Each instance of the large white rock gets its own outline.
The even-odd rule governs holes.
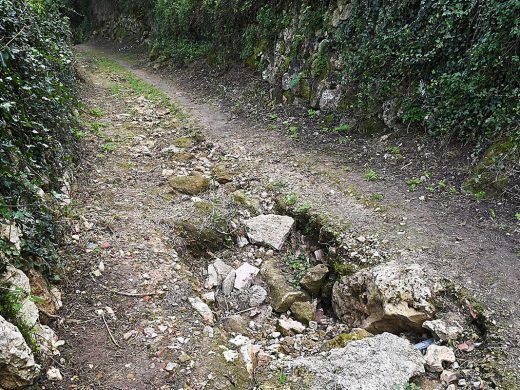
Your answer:
[[[7,390],[13,390],[22,389],[31,384],[38,376],[40,372],[40,368],[35,362],[33,354],[18,329],[13,325],[0,316],[0,388]]]
[[[385,332],[398,333],[412,330],[421,331],[423,322],[431,318],[435,310],[434,306],[430,303],[436,292],[440,289],[440,285],[417,264],[405,265],[391,262],[368,269],[363,269],[351,276],[344,276],[336,282],[333,289],[332,302],[336,314],[344,322],[354,327],[362,327],[373,333],[380,333]]]
[[[293,218],[287,216],[275,215],[271,214],[269,215],[262,215],[246,220],[244,223],[246,227],[248,237],[251,243],[263,245],[271,247],[276,250],[281,250],[281,249],[291,230],[295,222]]]
[[[312,383],[305,384],[310,390],[335,389],[362,390],[396,390],[405,384],[414,376],[424,373],[424,361],[420,352],[407,340],[388,333],[384,333],[373,337],[348,343],[345,348],[333,349],[329,352],[307,357],[301,357],[290,361],[286,364],[292,368],[303,368],[312,374]]]

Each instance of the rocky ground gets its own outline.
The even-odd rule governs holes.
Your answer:
[[[348,188],[342,165],[335,165],[334,156],[306,151],[273,133],[254,134],[240,122],[230,121],[207,105],[196,104],[164,80],[138,69],[136,74],[160,87],[153,87],[101,53],[82,48],[78,63],[83,93],[81,136],[85,144],[84,168],[78,177],[69,212],[73,231],[64,252],[69,259],[69,273],[64,286],[63,309],[57,314],[41,311],[39,316],[54,327],[63,342],[54,341],[61,352],[55,352],[48,364],[50,370],[40,386],[46,389],[336,389],[458,389],[517,388],[504,353],[516,345],[517,328],[505,329],[499,322],[513,313],[514,296],[494,295],[493,299],[512,301],[497,313],[485,309],[472,293],[447,279],[445,269],[465,270],[466,283],[473,278],[482,283],[483,274],[467,267],[475,260],[467,253],[497,246],[495,239],[508,243],[501,253],[512,247],[511,239],[490,233],[472,242],[479,233],[478,227],[461,231],[462,240],[445,240],[447,232],[431,237],[438,229],[422,226],[398,206],[377,201],[371,202],[354,187]],[[514,272],[494,282],[503,283],[516,276]],[[460,255],[467,263],[453,264]],[[494,263],[507,262],[508,254]]]

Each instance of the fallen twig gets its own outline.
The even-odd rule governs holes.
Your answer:
[[[225,319],[231,317],[235,315],[242,314],[246,312],[252,311],[253,310],[257,308],[255,307],[250,307],[252,308],[245,309],[234,313],[224,317],[221,319]]]
[[[152,296],[157,295],[157,292],[141,293],[130,293],[118,291],[110,288],[101,284],[99,284],[99,286],[107,291],[111,292],[118,295],[129,297],[139,297]]]
[[[117,342],[113,336],[113,335],[107,323],[104,315],[102,315],[102,318],[109,335],[111,340],[117,347],[121,348],[119,344]]]

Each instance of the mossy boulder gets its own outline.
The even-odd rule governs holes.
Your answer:
[[[482,193],[487,198],[493,198],[500,197],[504,192],[509,184],[509,179],[506,175],[500,174],[488,168],[483,167],[477,169],[475,173],[462,184],[462,190],[468,194],[477,194]]]
[[[495,143],[487,149],[482,158],[475,168],[473,175],[463,183],[462,188],[465,192],[471,194],[484,193],[486,198],[494,198],[499,197],[504,193],[510,182],[509,178],[500,167],[506,165],[510,162],[518,158],[520,153],[517,150],[515,144],[511,139]]]
[[[323,351],[328,351],[335,348],[344,348],[349,342],[361,340],[374,335],[363,329],[356,329],[349,333],[342,333],[338,335],[332,339],[327,341],[322,348]]]
[[[179,162],[183,162],[192,160],[195,158],[195,154],[182,151],[176,153],[172,156],[172,160]]]
[[[208,226],[201,221],[187,220],[180,220],[175,223],[175,227],[174,229],[177,235],[183,239],[186,250],[195,256],[202,257],[206,257],[208,251],[217,251],[223,248],[226,244],[226,236],[225,231],[215,228],[217,227]]]
[[[309,301],[310,297],[302,291],[298,290],[289,284],[279,269],[278,269],[273,261],[268,261],[262,266],[261,273],[264,280],[269,287],[271,299],[271,305],[276,312],[282,313],[288,310],[293,303]]]
[[[307,325],[310,321],[314,321],[316,317],[316,305],[311,302],[295,302],[291,305],[290,310],[295,319]]]
[[[225,184],[233,181],[233,172],[227,168],[224,164],[218,164],[213,167],[211,171],[212,175],[218,183],[223,184]]]
[[[193,138],[191,137],[181,137],[177,138],[172,141],[172,145],[173,145],[180,148],[189,148],[193,146],[194,144],[195,143]]]
[[[172,189],[177,192],[189,195],[196,195],[201,193],[209,189],[210,183],[208,178],[198,175],[190,175],[188,176],[175,176],[169,180],[169,184]]]
[[[301,97],[307,101],[311,100],[312,93],[312,89],[310,81],[307,79],[303,79],[300,81],[299,90],[299,94]]]

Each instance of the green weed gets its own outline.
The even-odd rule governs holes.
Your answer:
[[[407,184],[410,190],[411,191],[415,191],[419,185],[423,183],[423,180],[420,178],[412,178],[407,181]]]
[[[299,207],[295,210],[299,213],[302,214],[308,213],[307,212],[312,209],[312,204],[308,202],[305,202],[298,206]]]
[[[333,129],[333,132],[336,133],[346,133],[350,131],[350,126],[347,124],[341,124]]]
[[[105,114],[103,110],[99,108],[95,107],[90,110],[90,115],[91,115],[96,118],[100,118],[104,116]]]
[[[379,175],[373,170],[372,169],[368,169],[370,170],[366,171],[365,176],[364,176],[366,181],[376,181],[380,179]]]
[[[309,118],[313,119],[317,117],[318,113],[319,112],[313,109],[310,109],[307,111]]]
[[[288,195],[287,195],[285,199],[285,203],[289,206],[293,206],[297,203],[298,197],[296,193],[294,192],[293,192]]]
[[[299,139],[299,131],[297,127],[293,126],[292,125],[289,129],[290,135],[291,138],[296,141]]]
[[[280,369],[277,380],[280,385],[284,385],[286,384],[288,380],[288,376],[287,375],[283,369]]]
[[[285,264],[295,273],[287,277],[289,282],[294,285],[299,285],[300,280],[302,279],[306,272],[310,267],[311,265],[308,259],[303,254],[295,257],[294,255],[286,256],[284,259]]]

